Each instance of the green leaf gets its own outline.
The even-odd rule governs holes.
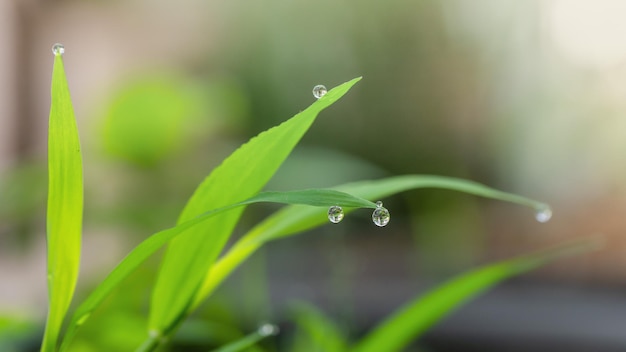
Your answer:
[[[344,335],[334,323],[328,318],[317,308],[307,303],[300,302],[294,306],[295,321],[298,327],[304,331],[308,335],[310,343],[306,345],[306,351],[341,352],[347,351],[348,343]]]
[[[259,247],[268,241],[302,232],[327,223],[324,216],[325,210],[294,205],[280,210],[253,228],[226,253],[213,267],[205,277],[201,288],[190,310],[194,309],[238,266]],[[458,191],[479,196],[510,202],[530,207],[536,211],[544,209],[547,205],[531,199],[510,193],[500,191],[472,181],[446,177],[425,175],[405,175],[378,180],[357,182],[336,187],[336,189],[367,199],[378,199],[408,190],[420,188],[437,188]],[[353,209],[345,209],[347,214]]]
[[[48,156],[49,173],[48,186],[47,231],[47,270],[49,297],[49,311],[41,351],[55,351],[60,331],[64,318],[72,299],[79,271],[83,201],[83,186],[82,161],[78,133],[62,58],[59,54],[54,60],[51,94],[51,107],[49,125]]]
[[[204,180],[192,196],[179,218],[178,223],[183,223],[209,210],[244,200],[259,192],[286,158],[316,118],[317,114],[343,96],[361,78],[356,78],[331,90],[308,108],[287,121],[258,135],[242,146],[231,155]],[[152,296],[149,324],[151,329],[165,334],[176,325],[184,315],[195,296],[200,284],[225,244],[244,209],[240,208],[234,211],[228,212],[205,222],[171,242],[165,254]]]
[[[527,272],[566,255],[578,254],[598,247],[599,242],[586,239],[563,245],[533,254],[484,266],[457,277],[431,291],[424,296],[416,299],[400,309],[384,321],[350,351],[357,352],[373,352],[386,351],[390,352],[399,351],[406,347],[410,342],[416,339],[436,323],[449,314],[456,308],[502,281],[508,278]]]
[[[142,263],[169,241],[183,233],[223,213],[251,204],[262,202],[270,202],[288,204],[296,204],[312,206],[328,207],[334,205],[375,208],[375,204],[364,199],[355,197],[343,192],[335,190],[319,190],[310,190],[283,192],[263,192],[242,202],[233,204],[207,212],[191,220],[172,228],[161,231],[143,241],[131,251],[79,306],[74,313],[67,330],[61,349],[63,351],[67,350],[72,339],[80,326],[86,322],[91,314],[118,285],[136,269]],[[321,216],[326,219],[324,212]]]

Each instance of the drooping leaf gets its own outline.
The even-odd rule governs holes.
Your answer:
[[[324,215],[325,210],[294,205],[280,210],[253,228],[221,258],[215,264],[206,276],[193,304],[190,308],[191,311],[196,307],[238,266],[250,255],[265,242],[305,231],[326,223]],[[336,187],[336,189],[367,199],[379,199],[408,190],[422,188],[437,188],[458,191],[488,198],[510,202],[526,206],[538,211],[547,207],[544,203],[510,193],[500,191],[475,182],[447,177],[424,175],[404,175],[377,180],[352,183]],[[346,214],[352,210],[346,209]]]
[[[81,152],[77,127],[64,68],[62,55],[55,55],[51,93],[51,106],[49,124],[48,157],[49,176],[48,181],[47,230],[47,269],[49,300],[49,310],[41,351],[55,351],[61,327],[73,295],[79,271],[83,202],[83,181]]]
[[[597,248],[598,242],[587,239],[563,245],[529,255],[484,266],[461,275],[432,290],[425,295],[410,302],[384,321],[350,350],[356,352],[400,351],[439,321],[464,303],[506,279],[532,270],[561,257],[579,253]]]
[[[276,171],[314,121],[318,113],[342,97],[360,78],[356,78],[333,89],[306,109],[280,125],[262,133],[245,144],[233,153],[204,180],[192,196],[179,218],[178,224],[190,220],[207,211],[244,200],[259,192]],[[149,324],[151,329],[163,333],[174,327],[188,309],[204,277],[222,249],[242,213],[243,207],[233,211],[224,213],[194,228],[171,242],[164,257],[152,297]]]
[[[320,190],[310,190],[283,192],[264,192],[244,201],[207,212],[191,220],[172,228],[161,231],[151,236],[142,242],[129,253],[80,305],[74,313],[68,327],[61,349],[63,351],[67,350],[72,339],[79,327],[87,321],[90,315],[119,284],[147,259],[169,241],[188,230],[224,213],[251,204],[262,202],[270,202],[286,204],[296,204],[312,206],[328,207],[334,205],[339,205],[347,207],[359,207],[376,208],[375,204],[364,199],[352,196],[346,193],[335,190]],[[326,219],[326,215],[322,213],[322,217]]]

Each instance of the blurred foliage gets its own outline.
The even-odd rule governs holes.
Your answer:
[[[13,352],[36,351],[39,347],[39,342],[38,340],[41,334],[41,328],[38,323],[24,317],[0,315],[0,351],[7,352]]]
[[[45,164],[32,162],[16,167],[5,173],[0,178],[0,244],[8,247],[12,245],[23,248],[27,245],[35,234],[39,232],[38,227],[41,223],[45,213],[46,195],[47,186],[46,182],[47,178]]]
[[[207,108],[199,87],[193,85],[176,76],[150,76],[145,78],[128,83],[115,93],[103,123],[102,131],[104,148],[107,153],[133,163],[140,166],[153,166],[167,158],[179,154],[185,146],[189,147],[189,136],[195,132],[207,130]]]

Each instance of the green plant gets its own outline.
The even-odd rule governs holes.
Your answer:
[[[314,189],[283,192],[260,192],[323,109],[340,99],[360,78],[353,79],[331,90],[306,109],[285,122],[258,135],[235,151],[200,184],[180,215],[176,226],[153,234],[133,249],[74,311],[63,335],[61,329],[73,295],[79,265],[82,215],[82,163],[77,131],[61,54],[57,46],[52,81],[52,100],[50,118],[49,151],[48,252],[49,314],[41,351],[67,351],[75,334],[110,293],[148,258],[164,245],[169,244],[152,295],[149,319],[149,335],[137,351],[153,351],[174,334],[184,320],[248,257],[267,242],[293,235],[326,223],[326,212],[329,206],[340,205],[350,212],[360,208],[376,209],[378,205],[367,199],[378,199],[407,190],[426,187],[448,189],[524,205],[538,211],[546,211],[546,204],[520,196],[496,190],[474,182],[437,176],[412,175],[348,184],[331,189]],[[394,316],[355,347],[355,351],[379,351],[382,345],[387,350],[398,349],[466,299],[508,277],[527,271],[553,258],[559,251],[512,260],[477,270],[438,289]],[[229,249],[223,257],[218,258],[246,206],[260,202],[271,202],[289,205],[255,226]],[[237,350],[249,346],[268,334],[254,333],[224,350]],[[412,317],[415,310],[430,312],[419,323]],[[342,350],[348,343],[333,343],[331,350]]]
[[[422,296],[414,299],[388,317],[358,342],[350,344],[347,337],[320,311],[314,307],[306,304],[299,304],[296,308],[296,322],[310,341],[306,345],[320,347],[315,350],[334,352],[351,351],[357,352],[382,351],[400,351],[412,341],[418,338],[437,322],[462,304],[506,279],[534,269],[556,259],[593,248],[595,245],[587,240],[577,240],[572,242],[531,254],[483,266],[460,275],[439,286]]]

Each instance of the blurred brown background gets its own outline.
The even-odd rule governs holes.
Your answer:
[[[626,2],[573,0],[317,1],[216,2],[202,1],[3,0],[0,4],[0,152],[0,314],[41,323],[46,310],[45,263],[46,135],[53,42],[65,44],[65,63],[82,139],[86,176],[85,233],[80,288],[87,291],[140,239],[173,223],[193,189],[214,166],[246,139],[294,115],[314,101],[310,90],[316,83],[332,87],[357,76],[365,77],[339,104],[325,111],[267,189],[277,190],[330,186],[345,182],[409,173],[436,174],[470,179],[551,203],[555,216],[546,224],[538,224],[528,209],[444,191],[415,191],[384,201],[393,218],[388,228],[373,229],[366,214],[349,216],[344,223],[270,245],[230,281],[224,291],[265,293],[239,297],[251,310],[278,317],[289,299],[311,300],[359,333],[421,291],[472,266],[546,247],[570,238],[601,234],[607,239],[603,250],[563,261],[505,285],[456,313],[429,335],[425,344],[435,351],[463,349],[520,351],[566,348],[571,351],[605,351],[626,349],[626,233]],[[246,214],[239,234],[274,208],[255,207]],[[154,269],[147,269],[144,289],[152,284]]]

